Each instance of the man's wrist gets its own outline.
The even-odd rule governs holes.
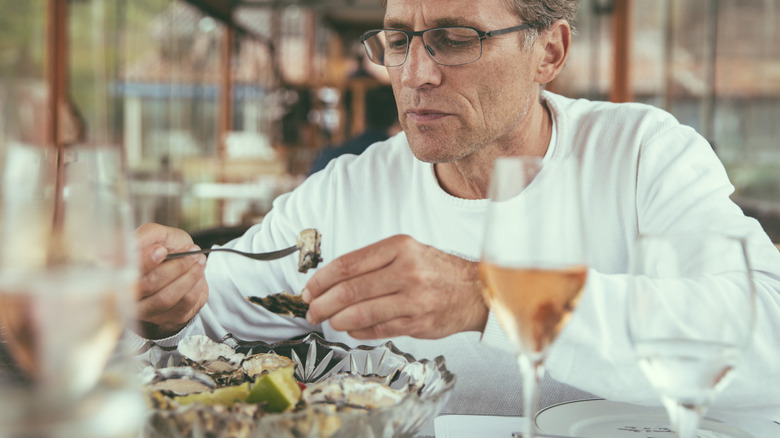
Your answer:
[[[140,321],[139,326],[140,334],[145,338],[151,340],[158,340],[168,338],[174,336],[187,326],[189,323],[179,324],[169,324],[159,325],[144,321]]]

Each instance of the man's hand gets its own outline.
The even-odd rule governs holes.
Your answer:
[[[204,274],[206,257],[202,255],[187,256],[163,262],[168,253],[200,249],[193,244],[192,238],[185,231],[156,224],[144,224],[135,231],[139,243],[141,262],[141,275],[138,300],[138,315],[143,335],[150,339],[159,339],[173,335],[183,328],[198,312],[206,303],[208,296],[208,288]]]
[[[465,331],[482,331],[486,325],[488,310],[482,298],[482,287],[478,275],[477,264],[424,245],[408,236],[397,235],[337,258],[315,273],[305,287],[302,298],[311,304],[307,318],[311,324],[318,324],[327,319],[334,329],[348,332],[353,337],[359,339],[385,338],[406,335],[418,338],[434,339]]]

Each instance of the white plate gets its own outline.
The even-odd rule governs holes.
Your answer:
[[[535,422],[540,431],[551,434],[570,435],[586,438],[601,438],[605,437],[616,438],[626,437],[635,438],[673,438],[674,434],[669,426],[669,421],[665,410],[661,408],[645,407],[599,399],[563,403],[545,408],[536,415]],[[753,438],[750,434],[713,419],[705,418],[701,422],[697,438]]]

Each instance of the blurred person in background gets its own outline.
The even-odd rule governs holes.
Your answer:
[[[360,155],[369,145],[385,140],[400,131],[397,108],[391,86],[381,86],[367,91],[365,97],[365,120],[366,128],[364,132],[341,145],[333,147],[327,147],[321,150],[313,162],[309,171],[309,175],[323,169],[334,158],[344,154]]]

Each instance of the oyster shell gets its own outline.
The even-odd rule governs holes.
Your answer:
[[[181,366],[179,367],[171,367],[156,369],[149,367],[143,370],[141,378],[143,383],[150,391],[162,391],[172,393],[176,395],[185,395],[213,390],[216,386],[216,382],[207,374],[187,366]]]
[[[298,268],[300,273],[306,273],[309,269],[316,268],[318,264],[322,261],[320,247],[322,235],[315,229],[309,228],[301,231],[298,236],[296,244],[300,250]]]
[[[170,401],[169,405],[164,404],[153,410],[148,420],[147,430],[141,435],[156,438],[184,438],[207,437],[248,438],[258,436],[257,429],[257,423],[266,413],[262,405],[248,404],[236,404],[227,406],[219,405],[206,405],[192,404],[183,408]]]
[[[265,297],[251,296],[246,299],[254,304],[259,305],[272,312],[277,314],[302,318],[305,318],[309,307],[308,303],[304,302],[300,295],[293,295],[286,292],[269,295]]]
[[[344,407],[366,409],[374,409],[399,403],[408,392],[394,389],[377,380],[373,380],[365,376],[350,374],[335,374],[317,383],[309,384],[302,394],[302,400],[308,404],[318,404],[323,403],[334,404],[339,407]]]
[[[226,344],[214,341],[205,335],[194,335],[183,340],[178,344],[177,349],[185,361],[200,368],[201,369],[213,373],[228,373],[237,370],[240,366],[245,357],[244,354],[236,352],[232,347]]]
[[[286,367],[294,367],[294,362],[289,358],[272,353],[260,353],[249,357],[244,360],[241,366],[244,372],[248,377],[253,379],[264,372]]]

